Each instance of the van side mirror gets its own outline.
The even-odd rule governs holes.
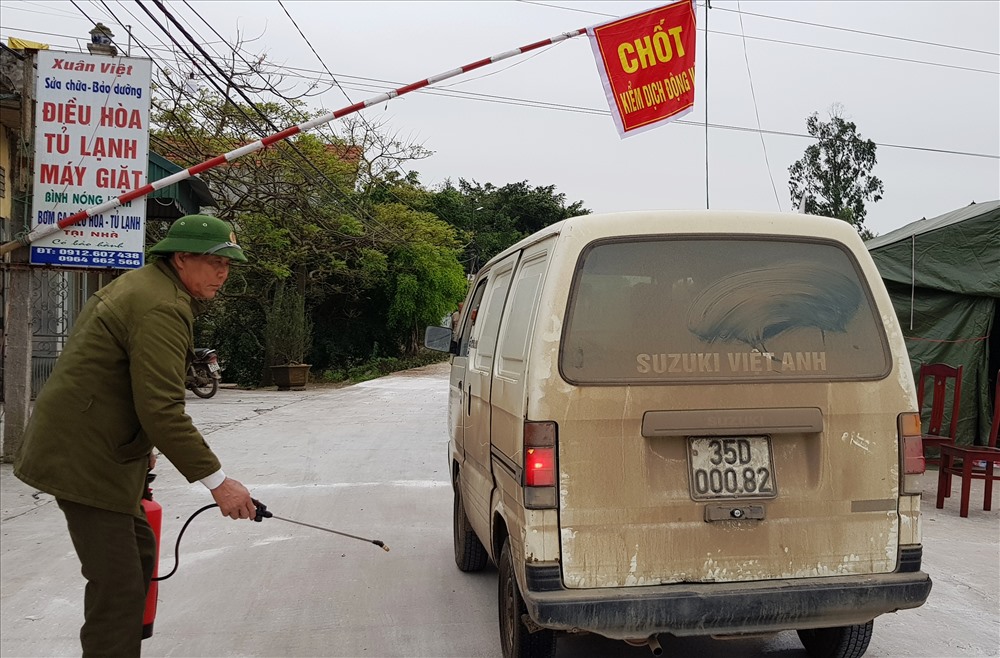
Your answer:
[[[455,353],[454,344],[452,338],[452,331],[449,327],[433,326],[427,326],[425,332],[424,346],[429,349],[444,352]]]

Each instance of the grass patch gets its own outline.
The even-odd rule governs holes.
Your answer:
[[[446,353],[429,350],[420,350],[414,357],[380,357],[368,360],[348,367],[344,369],[331,369],[323,371],[318,378],[321,383],[358,383],[381,377],[396,372],[447,361],[451,355]]]

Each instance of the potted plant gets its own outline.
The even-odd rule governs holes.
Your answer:
[[[267,313],[266,334],[266,345],[268,362],[270,366],[272,380],[280,390],[303,389],[307,384],[310,365],[303,362],[311,343],[311,323],[306,313],[304,296],[284,281],[278,284],[272,303]]]

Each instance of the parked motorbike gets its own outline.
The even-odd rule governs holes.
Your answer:
[[[186,380],[186,387],[199,397],[208,399],[215,395],[219,387],[223,367],[215,350],[208,348],[195,348],[195,359],[189,365]]]

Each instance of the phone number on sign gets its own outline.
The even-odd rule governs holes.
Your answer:
[[[133,268],[142,266],[141,254],[137,252],[120,252],[105,250],[79,249],[52,249],[40,248],[34,255],[33,261],[54,264],[89,266],[103,266],[111,268]]]

